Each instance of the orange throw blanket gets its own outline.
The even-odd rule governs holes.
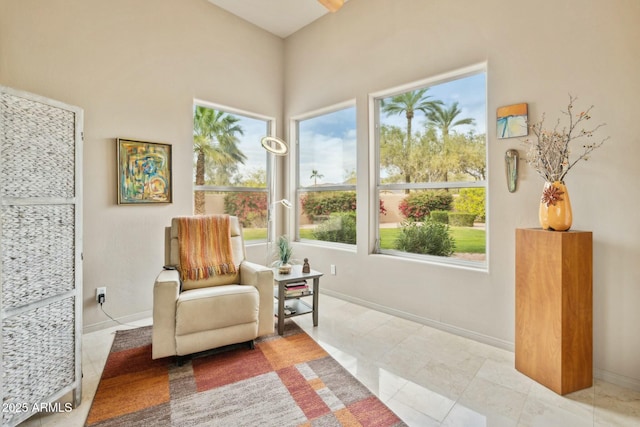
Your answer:
[[[181,280],[196,280],[205,279],[215,275],[236,274],[236,269],[232,254],[229,215],[211,215],[209,216],[194,216],[178,218],[178,231]]]

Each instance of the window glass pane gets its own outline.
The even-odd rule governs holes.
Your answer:
[[[261,138],[268,134],[269,122],[264,120],[201,105],[194,105],[194,163],[193,176],[195,188],[194,193],[194,214],[224,213],[238,216],[242,223],[246,241],[266,239],[266,209],[267,155],[260,143]],[[257,190],[237,192],[237,187],[244,187]]]
[[[472,75],[378,99],[380,125],[378,134],[379,172],[378,194],[381,207],[378,223],[379,250],[399,255],[405,253],[457,258],[473,261],[485,261],[486,247],[485,216],[486,190],[486,73]]]
[[[379,138],[380,162],[380,180],[381,184],[432,182],[462,182],[486,179],[486,149],[485,145],[486,123],[486,109],[485,74],[481,73],[468,77],[407,92],[382,99],[380,103],[380,134]]]
[[[267,192],[258,192],[206,191],[195,191],[195,195],[204,198],[204,209],[203,214],[226,214],[237,216],[243,227],[243,233],[245,241],[254,240],[260,240],[265,241],[267,234]]]
[[[298,170],[299,195],[298,210],[299,238],[313,240],[349,244],[356,244],[356,193],[355,189],[356,179],[356,113],[355,106],[297,121],[299,155]]]
[[[355,106],[304,120],[298,121],[299,159],[299,186],[304,187],[351,184],[356,185],[356,139]]]
[[[356,244],[356,191],[310,191],[303,194],[300,198],[299,235],[301,239],[305,239],[350,244]]]
[[[454,189],[422,190],[412,190],[407,194],[404,190],[392,191],[381,191],[379,195],[381,207],[379,217],[380,250],[391,250],[424,255],[440,256],[471,261],[486,261],[485,188],[456,188]]]
[[[235,186],[266,188],[266,152],[262,147],[260,143],[261,138],[268,134],[268,125],[267,121],[196,105],[194,115],[194,181],[196,185]]]

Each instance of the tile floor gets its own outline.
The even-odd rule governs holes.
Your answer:
[[[543,427],[618,426],[640,426],[640,393],[597,380],[594,387],[561,397],[515,370],[513,353],[453,335],[422,325],[321,294],[319,327],[313,328],[311,315],[296,317],[296,322],[337,360],[377,395],[409,425],[422,427],[439,426],[539,426]],[[20,426],[83,426],[116,330],[122,327],[87,334],[83,336],[84,392],[82,404],[71,413],[38,415]],[[134,323],[139,326],[150,324],[148,320]]]

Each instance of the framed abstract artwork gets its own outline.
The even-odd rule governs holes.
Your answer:
[[[145,204],[172,203],[172,146],[167,144],[139,141],[117,138],[118,192],[117,200],[118,204]]]
[[[497,108],[497,137],[500,139],[515,137],[519,137],[528,135],[528,127],[527,123],[528,117],[528,103],[521,103]]]

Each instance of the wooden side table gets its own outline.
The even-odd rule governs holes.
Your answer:
[[[275,314],[278,320],[278,335],[284,334],[284,320],[287,318],[312,313],[314,326],[318,325],[319,280],[323,273],[311,269],[309,273],[302,273],[302,265],[293,265],[290,274],[279,274],[277,267],[274,271],[274,280],[276,288],[274,291],[274,296],[276,300]],[[285,284],[292,283],[301,281],[305,279],[310,287],[310,293],[303,296],[312,296],[312,305],[310,305],[299,296],[285,297]],[[289,313],[285,313],[285,305]],[[309,285],[309,280],[313,281]]]
[[[561,395],[591,387],[593,382],[592,271],[592,233],[581,231],[558,232],[539,229],[516,229],[516,302],[515,367],[519,371]]]

